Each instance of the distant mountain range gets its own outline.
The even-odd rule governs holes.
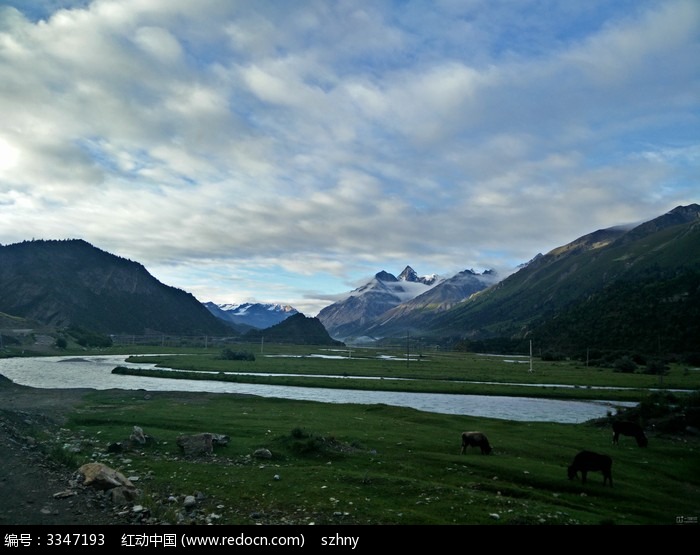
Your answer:
[[[489,270],[480,274],[467,269],[451,277],[420,276],[408,265],[397,277],[384,271],[311,319],[284,305],[252,304],[232,306],[201,303],[189,293],[160,283],[140,264],[103,252],[82,240],[52,241],[38,240],[0,246],[0,329],[77,326],[104,334],[201,334],[302,342],[401,342],[409,335],[445,348],[523,350],[530,340],[541,348],[570,353],[583,349],[634,350],[644,353],[700,352],[700,207],[695,204],[679,207],[652,220],[627,228],[614,227],[595,231],[533,259],[503,280]]]
[[[408,265],[397,277],[385,271],[378,272],[372,280],[351,292],[343,299],[326,307],[318,313],[318,317],[333,338],[343,340],[350,339],[356,342],[363,339],[370,340],[376,335],[380,336],[397,323],[401,327],[400,323],[410,314],[416,311],[442,311],[467,298],[472,294],[484,289],[497,281],[493,270],[478,274],[471,270],[466,270],[448,279],[441,278],[434,274],[427,276],[420,276]]]
[[[291,316],[298,313],[296,309],[288,305],[264,303],[220,304],[205,301],[204,305],[213,315],[220,319],[233,325],[236,329],[245,330],[252,328],[257,329],[265,329],[281,322]]]
[[[640,225],[597,230],[544,254],[539,254],[502,281],[491,270],[479,275],[468,269],[448,279],[437,279],[419,295],[415,289],[406,289],[403,281],[385,272],[380,272],[367,284],[350,293],[346,298],[322,310],[318,316],[334,338],[350,343],[383,342],[404,342],[407,335],[449,347],[459,344],[464,348],[524,350],[530,339],[551,349],[569,353],[594,346],[601,349],[627,349],[685,352],[700,348],[700,208],[694,204],[680,207]]]

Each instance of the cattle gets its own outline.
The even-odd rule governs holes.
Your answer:
[[[616,421],[612,423],[613,431],[613,437],[612,442],[614,445],[618,445],[619,436],[622,435],[634,437],[639,447],[647,447],[648,443],[648,439],[640,425],[633,422],[625,421]]]
[[[603,475],[603,486],[608,482],[611,488],[613,486],[612,473],[612,458],[606,455],[584,450],[579,452],[575,457],[572,463],[568,468],[568,476],[569,480],[575,479],[580,471],[582,484],[586,484],[587,473],[600,471]]]
[[[482,454],[487,455],[492,452],[492,448],[485,434],[475,431],[468,432],[463,432],[462,435],[461,454],[465,454],[467,447],[471,446],[480,448]]]

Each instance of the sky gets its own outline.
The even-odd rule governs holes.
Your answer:
[[[204,303],[270,302],[288,304],[311,316],[383,270],[398,275],[408,264],[419,274],[449,276],[466,269],[493,269],[505,276],[519,264],[598,229],[649,220],[678,206],[700,202],[700,3],[696,0],[429,0],[422,1],[342,0],[0,0],[0,245],[35,239],[83,239],[102,250],[141,263],[158,281],[188,291]]]

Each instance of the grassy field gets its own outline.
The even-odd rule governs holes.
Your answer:
[[[639,448],[632,438],[622,437],[618,446],[612,446],[610,425],[531,423],[429,413],[383,405],[341,405],[224,394],[95,391],[83,407],[73,413],[56,443],[74,446],[69,463],[76,465],[97,459],[134,478],[143,493],[140,501],[154,523],[209,522],[216,524],[652,524],[675,524],[679,518],[692,521],[700,516],[700,446],[698,436],[648,430],[649,447]],[[496,357],[446,353],[424,354],[420,360],[391,360],[392,353],[356,350],[341,359],[317,358],[318,349],[266,346],[266,354],[293,355],[297,357],[266,357],[258,351],[254,362],[220,360],[219,353],[207,350],[156,357],[161,364],[193,371],[382,376],[409,378],[417,391],[443,384],[473,394],[472,386],[456,382],[488,380],[503,383],[493,392],[516,391],[510,383],[572,384],[580,387],[568,389],[585,398],[590,385],[633,387],[636,400],[643,401],[650,395],[643,388],[660,386],[658,376],[623,374],[569,362],[553,363],[535,362],[533,368]],[[603,486],[601,473],[589,473],[588,483],[567,480],[567,468],[577,451],[585,449],[612,455],[614,487]],[[177,446],[177,436],[204,432],[228,435],[228,445],[216,447],[213,455],[187,459]],[[674,366],[660,384],[671,388],[698,389],[698,370]],[[460,434],[466,430],[480,430],[488,436],[495,451],[483,456],[474,448],[460,455]],[[155,441],[139,449],[121,453],[108,453],[107,445],[127,438],[136,425]],[[180,505],[167,500],[200,493],[196,512],[184,514]],[[272,459],[260,459],[253,456],[257,449],[269,449]],[[315,386],[331,386],[339,380],[326,378]],[[529,396],[546,388],[526,388]]]
[[[218,515],[214,523],[335,524],[673,524],[678,517],[700,515],[700,443],[698,439],[649,433],[649,446],[641,450],[631,438],[622,437],[619,446],[611,446],[611,429],[588,424],[527,423],[435,414],[381,405],[339,405],[230,395],[115,392],[95,392],[87,405],[73,415],[64,431],[63,443],[82,446],[73,463],[78,465],[96,458],[129,476],[137,476],[144,495],[142,502],[160,522],[178,522],[177,510],[165,501],[170,496],[204,494],[203,515]],[[566,467],[581,448],[612,455],[614,488],[603,486],[601,474],[591,473],[586,484],[567,480]],[[187,460],[176,445],[177,436],[201,432],[224,434],[231,438],[226,446],[216,447],[213,456]],[[127,438],[135,424],[156,440],[153,445],[117,455],[106,453],[109,443]],[[492,442],[494,452],[487,456],[473,448],[460,455],[460,433],[473,428],[485,432]],[[255,459],[252,454],[261,447],[273,453],[270,460]]]
[[[125,373],[191,379],[208,379],[246,383],[260,383],[293,386],[462,394],[529,396],[563,399],[594,399],[638,402],[653,388],[700,390],[700,370],[672,364],[668,374],[662,377],[640,373],[618,373],[609,368],[588,367],[583,363],[573,361],[549,362],[534,359],[531,373],[527,357],[487,356],[470,353],[448,353],[436,352],[416,355],[407,361],[404,353],[371,349],[356,349],[345,351],[271,344],[263,353],[256,353],[254,361],[222,360],[220,350],[203,350],[154,356],[146,353],[130,358],[130,362],[154,363],[161,367],[187,370],[188,374],[160,373],[155,370],[119,370]],[[237,346],[243,353],[261,348],[256,345]],[[361,379],[366,377],[383,378],[376,380]],[[595,389],[601,387],[625,389]]]

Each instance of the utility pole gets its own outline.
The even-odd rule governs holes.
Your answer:
[[[409,332],[407,331],[406,350],[406,357],[407,369],[409,366],[410,349],[409,338]]]
[[[533,372],[533,368],[532,363],[533,362],[532,357],[532,340],[529,341],[530,348],[529,367],[529,372],[531,373]]]

